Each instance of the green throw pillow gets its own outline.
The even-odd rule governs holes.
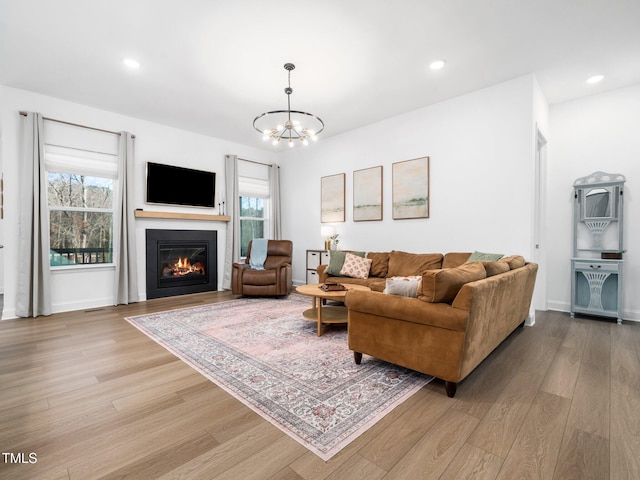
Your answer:
[[[505,255],[501,254],[484,253],[482,252],[474,251],[471,256],[467,259],[467,263],[471,262],[480,261],[497,261]]]
[[[332,250],[330,253],[330,258],[329,265],[326,270],[326,274],[330,276],[344,276],[340,274],[340,272],[344,263],[347,252],[364,258],[366,253],[367,252],[342,251],[336,250]]]

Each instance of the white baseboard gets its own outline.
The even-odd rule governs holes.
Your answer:
[[[19,318],[16,314],[15,309],[9,309],[3,308],[3,310],[1,313],[1,320],[10,320]]]
[[[113,305],[113,299],[109,298],[110,299],[100,299],[89,302],[77,302],[52,305],[52,314],[83,310],[87,310],[108,307]],[[10,309],[4,308],[2,314],[2,320],[8,320],[22,318],[17,316],[15,308]]]
[[[75,311],[82,310],[87,310],[112,306],[114,305],[114,299],[110,297],[109,298],[93,299],[89,301],[68,302],[57,304],[52,305],[52,313],[59,313]]]
[[[535,325],[535,311],[531,313],[530,313],[525,320],[525,326],[527,326],[531,327]]]

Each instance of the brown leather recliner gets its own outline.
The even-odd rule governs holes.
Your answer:
[[[265,296],[285,296],[289,294],[292,288],[292,269],[291,264],[292,260],[293,244],[288,240],[268,240],[267,255],[264,265],[264,270],[256,270],[249,267],[252,243],[249,241],[245,263],[234,263],[232,271],[232,293],[238,295]]]

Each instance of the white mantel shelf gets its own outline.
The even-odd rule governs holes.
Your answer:
[[[173,212],[151,211],[137,210],[133,213],[136,218],[156,219],[173,219],[188,220],[211,221],[230,222],[230,216],[224,215],[189,213]]]

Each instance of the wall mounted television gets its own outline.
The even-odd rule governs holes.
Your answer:
[[[146,168],[147,172],[146,199],[147,203],[208,207],[214,208],[215,204],[215,172],[211,172],[161,164],[147,161]]]

